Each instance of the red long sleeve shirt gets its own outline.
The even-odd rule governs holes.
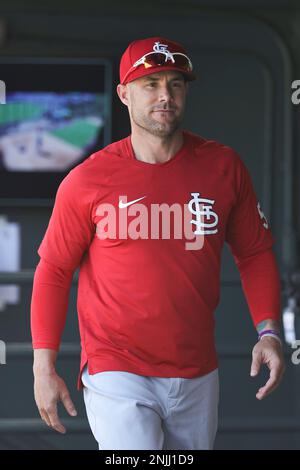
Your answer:
[[[144,375],[167,377],[179,376],[189,378],[206,374],[218,366],[214,340],[214,312],[219,302],[220,290],[220,262],[224,242],[228,243],[241,275],[242,284],[254,324],[268,318],[279,319],[280,305],[280,285],[278,269],[272,249],[274,241],[268,224],[259,206],[247,168],[237,153],[231,148],[184,130],[184,144],[168,162],[152,164],[135,159],[130,136],[112,144],[97,152],[69,172],[58,188],[54,206],[47,230],[38,251],[41,258],[34,277],[31,308],[31,325],[33,348],[59,349],[61,335],[64,327],[73,272],[80,266],[77,305],[81,343],[81,359],[78,388],[82,387],[80,376],[86,363],[91,374],[106,370],[122,370]]]

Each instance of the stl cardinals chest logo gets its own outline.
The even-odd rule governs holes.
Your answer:
[[[119,200],[117,203],[103,202],[99,204],[96,210],[97,221],[96,236],[101,240],[115,240],[130,239],[134,240],[141,239],[170,239],[185,240],[185,248],[188,250],[198,250],[204,248],[204,235],[212,235],[218,233],[218,227],[219,217],[213,209],[215,200],[201,197],[199,192],[190,192],[192,198],[184,204],[177,202],[165,203],[167,202],[155,203],[151,202],[151,198],[147,195],[132,199],[128,201],[126,195],[119,195]]]
[[[193,198],[189,201],[188,206],[189,211],[195,216],[196,220],[192,219],[190,223],[195,225],[196,229],[194,232],[195,235],[201,235],[214,234],[218,232],[218,229],[216,228],[218,221],[218,215],[211,209],[215,201],[210,199],[201,198],[199,192],[195,192],[190,194]]]

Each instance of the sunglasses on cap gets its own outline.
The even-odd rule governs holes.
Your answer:
[[[128,70],[123,79],[123,83],[126,80],[127,76],[131,73],[133,69],[141,65],[144,65],[144,68],[156,67],[166,65],[168,60],[172,61],[173,65],[187,72],[191,72],[193,69],[192,63],[188,56],[182,53],[172,53],[168,51],[163,51],[159,52],[151,52],[146,54],[136,61],[130,69]]]

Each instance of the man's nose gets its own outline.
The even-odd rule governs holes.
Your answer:
[[[170,85],[166,84],[161,86],[159,92],[159,96],[161,101],[168,101],[172,99],[173,97],[172,91]]]

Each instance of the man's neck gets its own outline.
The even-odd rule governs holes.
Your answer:
[[[143,161],[147,163],[153,164],[158,163],[163,163],[169,160],[179,151],[183,144],[183,134],[182,130],[177,130],[171,137],[167,138],[161,138],[147,133],[147,135],[142,135],[132,130],[131,137],[131,141],[134,153],[137,160]]]

